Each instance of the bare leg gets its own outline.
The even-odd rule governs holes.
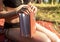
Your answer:
[[[29,38],[22,38],[22,37],[20,37],[20,28],[11,28],[11,29],[10,28],[7,37],[13,40],[16,40],[16,41],[23,41],[23,42],[51,42],[50,39],[44,33],[38,31],[36,31],[36,33],[33,35],[32,39]],[[34,39],[32,40],[32,39]],[[21,39],[22,39],[22,40]]]
[[[47,37],[48,36],[43,33],[38,31],[37,30],[35,35],[33,35],[33,38],[39,42],[41,41],[42,42],[51,42],[51,40]]]
[[[53,42],[60,42],[59,37],[54,33],[42,26],[36,23],[37,30],[44,32]]]

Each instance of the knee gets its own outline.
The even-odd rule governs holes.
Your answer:
[[[37,31],[36,32],[33,36],[34,37],[32,38],[38,42],[51,42],[51,41],[48,37],[48,36],[41,32]]]

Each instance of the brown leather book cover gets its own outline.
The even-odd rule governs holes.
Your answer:
[[[35,15],[32,11],[30,14],[30,34],[32,38],[32,35],[36,32],[36,28],[35,24],[36,22],[34,14]]]

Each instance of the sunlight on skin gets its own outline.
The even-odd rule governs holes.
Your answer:
[[[51,40],[47,37],[48,36],[43,33],[44,32],[37,31],[36,32],[33,36],[34,39],[38,41],[36,42],[41,42],[39,41],[44,42],[51,42]]]
[[[53,42],[59,42],[60,41],[57,35],[54,33],[50,31],[44,27],[39,24],[36,23],[37,30],[44,32]]]
[[[31,39],[22,37],[20,35],[20,28],[12,28],[14,29],[9,29],[7,37],[13,40],[21,41],[25,42],[26,41],[27,42],[31,42],[35,41],[36,42],[41,42],[39,41],[44,42],[51,42],[51,40],[47,37],[48,36],[43,33],[39,31],[36,31],[36,32],[32,37]],[[33,39],[34,40],[32,40],[32,39]],[[23,40],[24,40],[25,41],[23,41]]]

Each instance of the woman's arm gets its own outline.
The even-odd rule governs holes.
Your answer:
[[[14,11],[6,11],[0,12],[0,18],[9,18],[15,15],[17,15],[17,13],[14,9]]]
[[[19,13],[21,8],[26,6],[28,5],[20,5],[20,6],[14,9],[9,11],[10,10],[5,11],[1,11],[0,14],[0,18],[8,18],[18,15],[18,13]]]

